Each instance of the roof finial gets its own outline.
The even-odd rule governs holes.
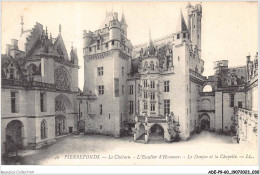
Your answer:
[[[24,23],[23,20],[23,16],[21,16],[21,35],[22,35],[24,31],[23,28]]]
[[[149,27],[149,40],[151,43],[151,29]]]
[[[61,24],[59,24],[59,35],[61,35]]]
[[[48,36],[48,30],[46,25],[46,36]]]

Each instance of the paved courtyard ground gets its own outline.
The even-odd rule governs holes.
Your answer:
[[[191,139],[187,141],[175,142],[170,143],[162,142],[150,142],[148,145],[140,142],[134,142],[132,137],[125,137],[117,139],[112,137],[99,135],[72,135],[61,138],[59,138],[55,144],[36,150],[23,150],[19,152],[20,158],[18,162],[19,164],[28,165],[253,165],[257,164],[257,160],[256,145],[248,145],[244,143],[238,144],[232,140],[230,136],[223,135],[212,132],[203,131],[199,134],[192,135]]]

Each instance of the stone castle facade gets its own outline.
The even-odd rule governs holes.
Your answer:
[[[37,23],[31,30],[23,30],[23,18],[21,22],[22,26],[21,34],[19,40],[12,39],[10,44],[6,44],[6,53],[1,55],[1,80],[2,84],[1,91],[1,97],[2,101],[1,110],[1,131],[2,137],[1,141],[3,153],[14,148],[15,144],[19,148],[37,148],[55,142],[57,137],[61,135],[71,133],[77,131],[78,126],[78,106],[77,97],[80,93],[78,86],[78,59],[76,50],[72,48],[69,56],[64,44],[61,33],[61,25],[59,28],[59,35],[55,38],[48,34],[47,26],[45,31],[42,24]]]
[[[119,20],[118,13],[108,12],[99,30],[83,32],[84,78],[84,85],[83,92],[78,89],[78,62],[77,51],[72,47],[69,55],[61,36],[61,25],[59,29],[59,35],[54,38],[39,22],[30,30],[23,30],[23,19],[21,22],[22,26],[20,40],[13,39],[6,47],[6,51],[1,60],[2,80],[1,96],[2,100],[1,113],[2,152],[8,151],[13,145],[17,145],[21,148],[37,148],[47,144],[54,143],[58,137],[69,133],[102,134],[120,137],[126,134],[132,135],[135,141],[141,141],[146,143],[153,139],[171,142],[178,139],[187,140],[197,131],[202,130],[231,133],[237,132],[240,140],[250,141],[257,138],[258,100],[258,54],[256,54],[253,61],[247,56],[246,65],[241,67],[229,67],[226,59],[214,63],[214,75],[207,77],[203,76],[204,68],[204,62],[201,56],[201,33],[202,6],[198,4],[193,6],[188,2],[186,9],[188,13],[188,21],[186,22],[181,11],[178,24],[171,34],[159,39],[153,40],[150,32],[146,43],[134,46],[128,38],[128,27],[124,13]]]
[[[236,67],[228,67],[228,60],[222,60],[214,63],[215,74],[208,77],[203,76],[204,66],[204,62],[201,56],[201,39],[202,35],[201,30],[202,8],[200,4],[193,6],[188,2],[186,9],[188,13],[188,19],[187,24],[181,12],[176,30],[173,33],[157,40],[153,40],[150,33],[147,43],[141,44],[136,46],[132,46],[131,42],[127,37],[127,25],[124,13],[119,21],[118,13],[108,12],[100,29],[94,32],[88,31],[83,31],[83,49],[85,65],[85,80],[84,93],[96,94],[96,99],[91,102],[93,108],[89,107],[83,115],[86,124],[85,131],[88,133],[94,133],[110,135],[117,137],[122,135],[126,132],[134,134],[134,140],[143,140],[147,142],[160,134],[162,140],[171,141],[179,137],[183,140],[189,139],[194,132],[201,129],[222,132],[231,132],[235,126],[234,122],[236,114],[234,113],[235,107],[244,108],[248,108],[249,102],[245,100],[248,93],[247,85],[249,80],[248,75],[249,70],[248,66]],[[208,87],[211,91],[206,91]],[[252,101],[251,95],[249,101]]]

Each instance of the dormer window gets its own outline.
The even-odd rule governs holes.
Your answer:
[[[10,79],[14,79],[14,69],[12,68],[10,68]]]
[[[177,39],[180,39],[180,34],[177,34]]]
[[[153,60],[150,64],[151,71],[152,70],[154,70],[154,65]]]

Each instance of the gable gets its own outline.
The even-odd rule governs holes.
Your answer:
[[[62,57],[66,60],[69,61],[69,59],[67,51],[63,40],[61,35],[59,35],[56,40],[54,44],[53,49],[55,53],[56,54]]]

